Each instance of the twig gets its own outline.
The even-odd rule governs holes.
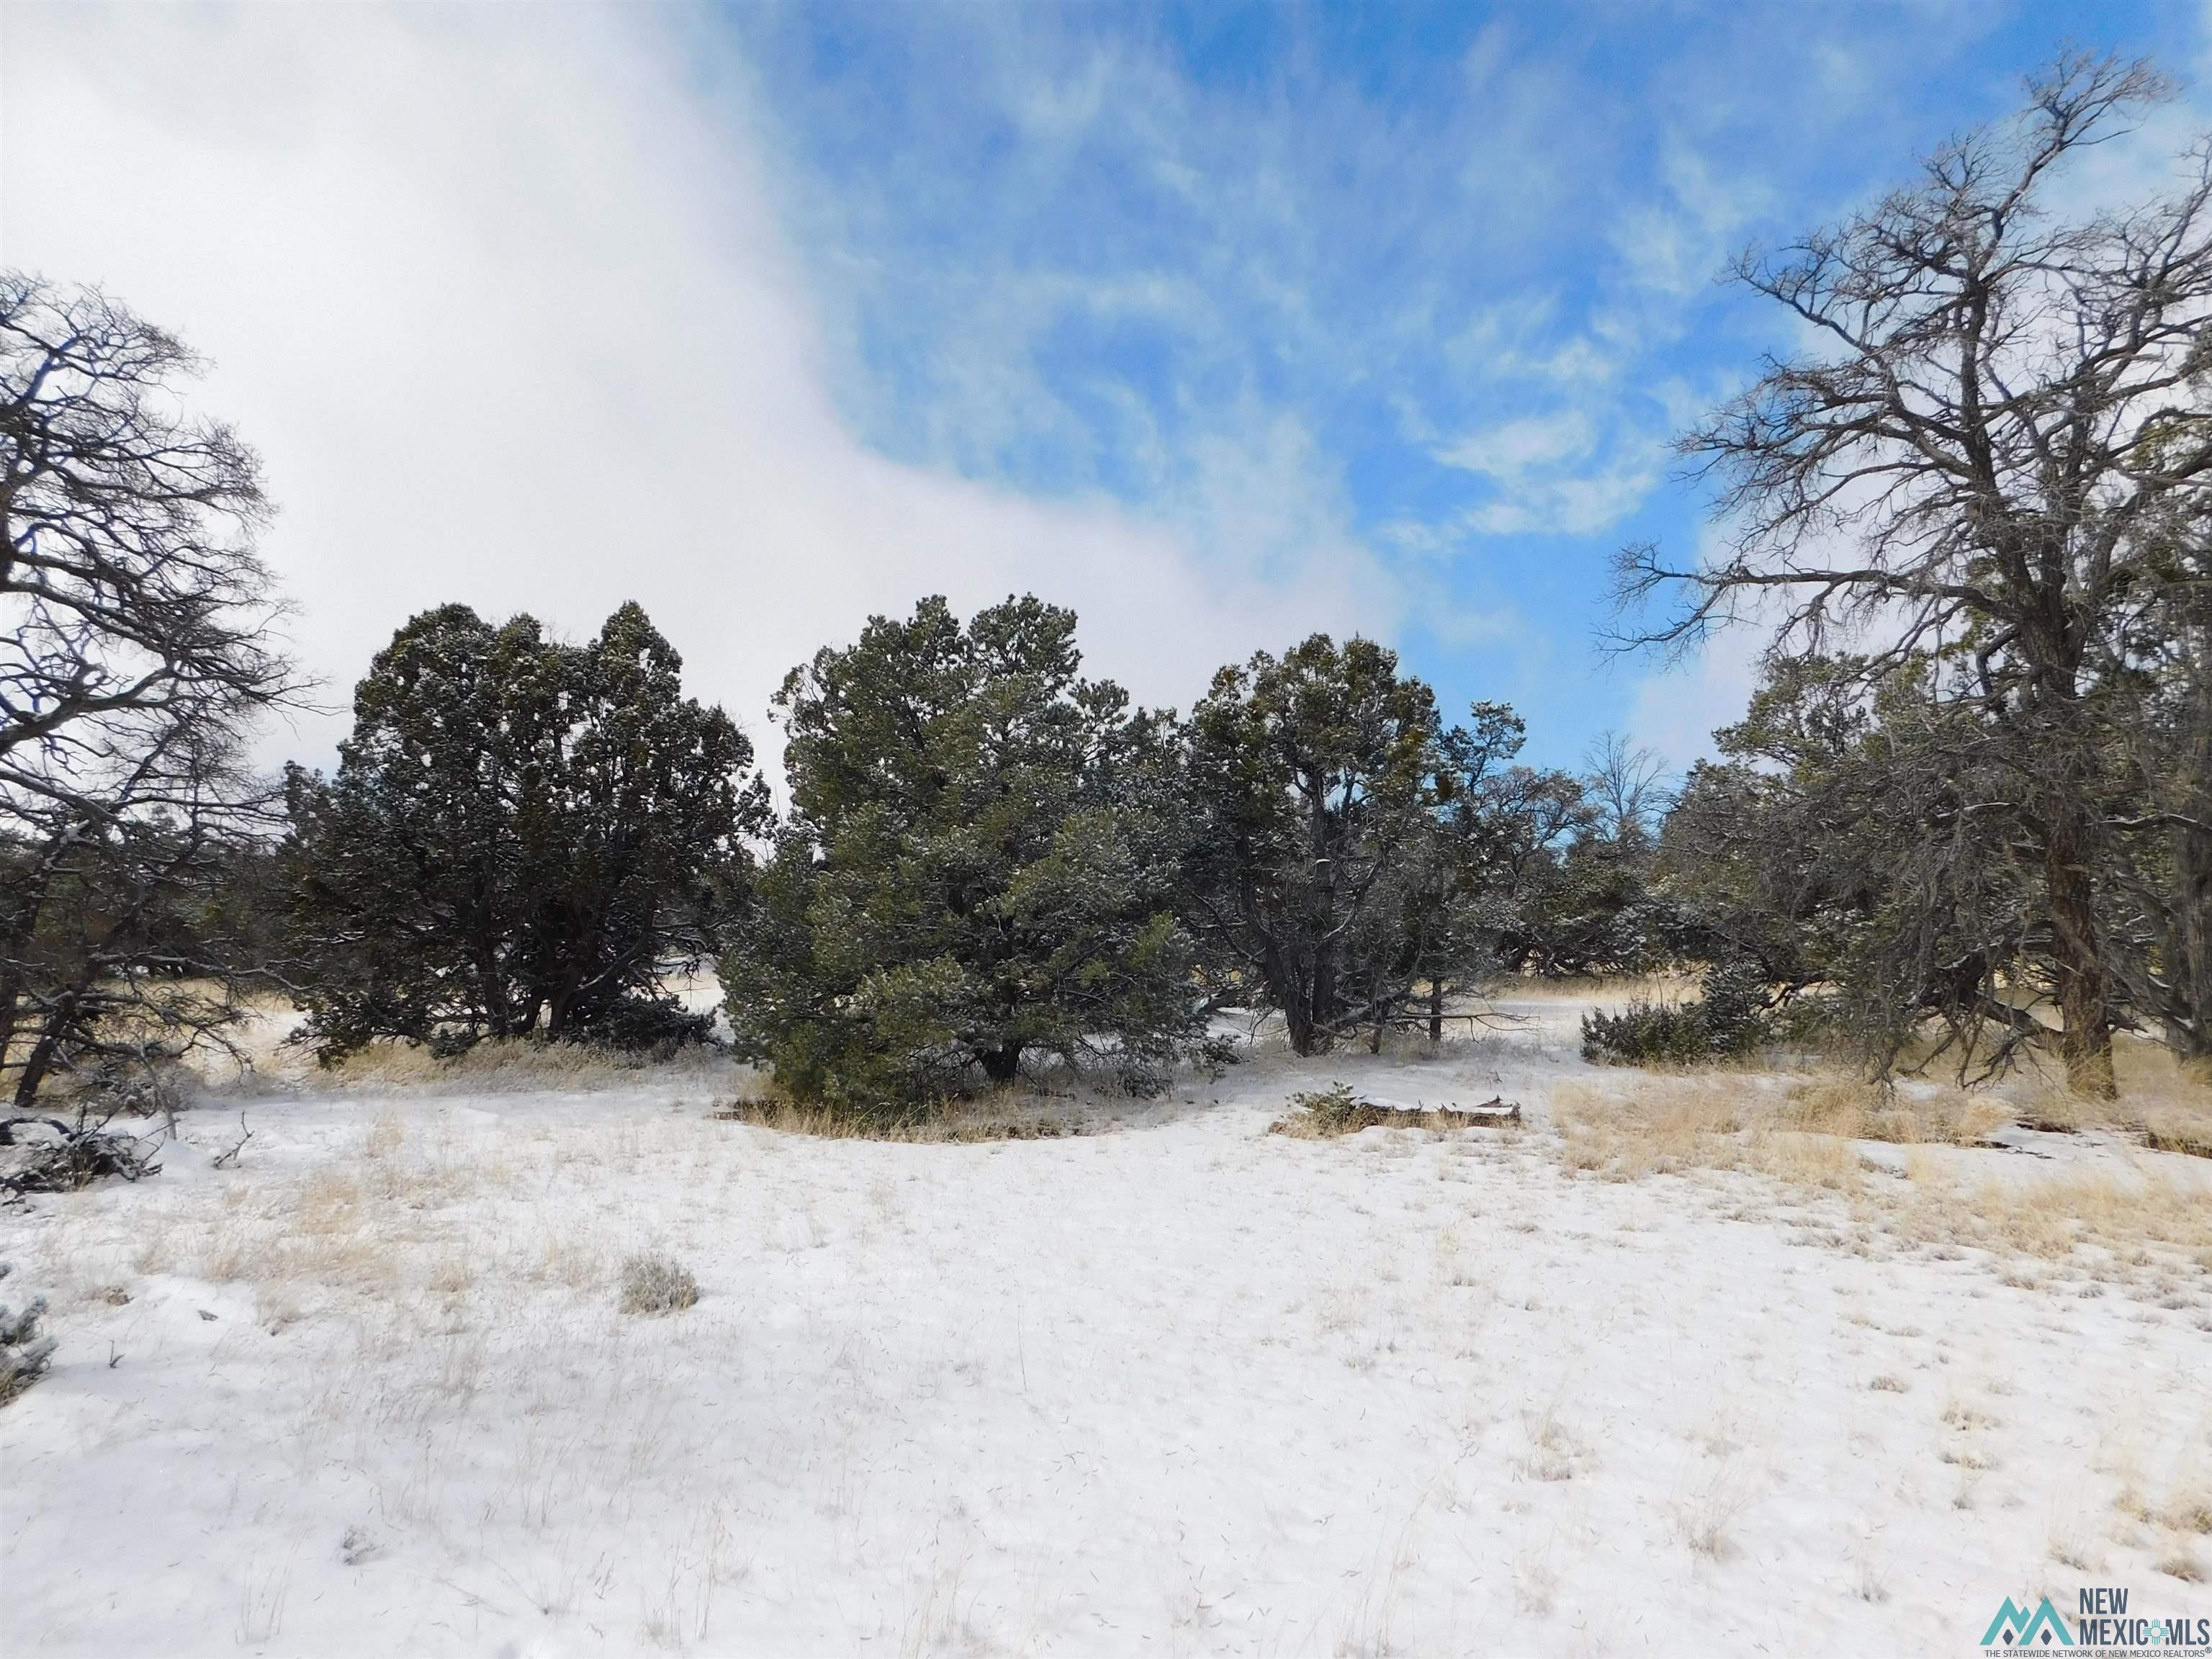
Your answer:
[[[213,1158],[211,1168],[221,1169],[228,1165],[235,1166],[246,1143],[252,1138],[252,1133],[246,1126],[245,1115],[241,1110],[240,1118],[241,1136],[228,1149]]]

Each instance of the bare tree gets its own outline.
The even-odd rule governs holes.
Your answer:
[[[1595,813],[1597,832],[1614,842],[1642,846],[1650,839],[1654,819],[1663,815],[1668,803],[1664,763],[1658,755],[1619,732],[1609,731],[1593,742],[1584,757],[1584,794]]]
[[[226,961],[218,886],[233,843],[266,804],[239,761],[251,720],[296,689],[290,665],[266,637],[276,607],[253,539],[267,513],[255,457],[227,427],[181,415],[174,395],[201,365],[179,342],[100,295],[9,271],[0,274],[0,1077],[12,1073],[15,1103],[27,1108],[49,1079],[100,1061],[161,1057],[218,1030],[234,1012],[235,962]]]
[[[1924,161],[1920,179],[1868,212],[1771,256],[1744,254],[1734,277],[1790,310],[1812,343],[1796,356],[1768,360],[1758,382],[1681,440],[1681,451],[1717,486],[1725,550],[1698,568],[1672,568],[1649,545],[1621,556],[1619,592],[1632,609],[1662,588],[1681,584],[1689,601],[1667,619],[1628,630],[1640,642],[1692,642],[1715,624],[1746,617],[1778,617],[1778,652],[1812,650],[1839,630],[1878,677],[1917,655],[1937,654],[1955,670],[1946,693],[1974,700],[2001,732],[2015,782],[2002,799],[1966,804],[2008,818],[2040,870],[2069,1078],[2080,1089],[2109,1095],[2114,986],[2095,876],[2109,794],[2093,708],[2127,647],[2117,637],[2148,588],[2170,580],[2156,527],[2180,517],[2199,525],[2212,479],[2211,338],[2204,325],[2212,304],[2212,143],[2191,149],[2177,186],[2136,209],[2061,216],[2051,187],[2069,157],[2116,134],[2127,113],[2166,94],[2166,82],[2148,65],[2070,54],[2030,85],[2027,107],[2011,121],[1950,143]]]

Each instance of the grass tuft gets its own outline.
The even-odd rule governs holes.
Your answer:
[[[714,1119],[816,1138],[907,1143],[958,1144],[1059,1139],[1091,1133],[1093,1126],[1085,1115],[1038,1111],[1027,1097],[1006,1089],[964,1100],[946,1100],[912,1112],[877,1115],[800,1103],[773,1097],[737,1097],[719,1101],[708,1115]]]
[[[619,1304],[625,1313],[646,1316],[665,1315],[696,1305],[701,1293],[696,1280],[685,1267],[663,1254],[651,1253],[630,1255],[623,1264]]]

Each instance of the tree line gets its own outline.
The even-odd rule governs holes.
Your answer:
[[[1138,1092],[1160,1088],[1176,1064],[1210,1058],[1209,1014],[1225,1007],[1279,1012],[1300,1054],[1402,1027],[1440,1028],[1449,991],[1536,957],[1622,969],[1659,960],[1628,915],[1650,836],[1639,812],[1607,817],[1582,780],[1515,764],[1522,725],[1506,708],[1478,704],[1470,726],[1443,727],[1430,690],[1373,641],[1315,638],[1223,671],[1189,717],[1135,707],[1119,686],[1082,676],[1073,613],[1024,595],[960,619],[935,597],[794,669],[778,694],[788,804],[775,815],[745,739],[723,714],[681,696],[676,653],[633,605],[583,647],[550,642],[527,617],[495,627],[454,605],[410,620],[362,681],[335,775],[290,772],[288,834],[264,852],[280,912],[273,927],[313,1042],[331,1058],[383,1037],[455,1052],[481,1039],[533,1034],[641,1047],[704,1036],[706,1023],[666,994],[670,975],[714,962],[735,1045],[795,1093],[851,1108],[911,1105],[1045,1065],[1105,1070]]]
[[[304,693],[273,632],[281,610],[255,546],[266,511],[257,459],[228,428],[182,413],[191,353],[98,291],[0,276],[0,1081],[20,1108],[54,1086],[125,1090],[153,1064],[229,1035],[252,992],[289,994],[325,1057],[394,1039],[450,1051],[516,1036],[649,1048],[708,1035],[670,990],[675,975],[714,963],[734,1044],[799,1096],[890,1109],[1048,1065],[1104,1070],[1140,1092],[1218,1054],[1214,1014],[1275,1013],[1301,1054],[1402,1031],[1438,1039],[1473,992],[1504,975],[1702,971],[1697,1001],[1599,1018],[1585,1031],[1600,1058],[1689,1057],[1785,1034],[1843,1045],[1879,1074],[1944,1056],[1973,1076],[2048,1048],[2081,1090],[2110,1093],[2113,1033],[2140,1030],[2191,1059],[2212,1054],[2212,152],[2200,143],[2142,205],[2070,214],[2052,181],[2166,88],[2148,67],[2075,56],[2036,81],[2019,116],[1948,144],[1875,207],[1734,271],[1796,320],[1802,344],[1682,438],[1681,453],[1713,487],[1717,553],[1689,565],[1638,546],[1620,560],[1620,644],[1678,647],[1732,620],[1765,629],[1764,675],[1748,712],[1671,793],[1648,757],[1613,741],[1577,774],[1525,765],[1520,716],[1488,702],[1448,723],[1431,690],[1377,642],[1322,635],[1222,668],[1188,713],[1146,708],[1082,670],[1072,612],[1023,596],[960,618],[936,598],[795,667],[776,696],[787,787],[778,811],[737,724],[683,692],[678,653],[634,605],[581,644],[447,605],[408,621],[362,679],[334,772],[258,779],[240,763],[254,723]]]

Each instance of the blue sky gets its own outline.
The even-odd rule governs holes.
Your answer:
[[[720,13],[757,87],[776,201],[830,320],[835,397],[865,441],[891,456],[1051,497],[1108,497],[1133,509],[1217,524],[1261,561],[1316,513],[1337,518],[1395,585],[1401,652],[1454,708],[1479,696],[1510,698],[1531,717],[1533,753],[1565,761],[1602,727],[1632,724],[1650,663],[1610,664],[1595,646],[1609,553],[1626,539],[1695,540],[1700,503],[1666,453],[1668,435],[1788,341],[1778,317],[1712,279],[1732,250],[1818,225],[1905,178],[1917,152],[2014,106],[2021,76],[2064,43],[2152,55],[2186,80],[2206,55],[2202,6],[1959,5],[1199,7],[750,6]],[[1041,550],[1036,587],[1052,595],[1051,557]],[[1279,521],[1251,508],[1267,492],[1282,498]]]
[[[1779,318],[1712,280],[1731,251],[1826,223],[1910,176],[1916,154],[2016,106],[2021,76],[2066,43],[2152,56],[2187,86],[2184,100],[2086,167],[2076,198],[2137,192],[2211,117],[2212,3],[2069,6],[1945,5],[1178,7],[978,4],[14,7],[0,63],[0,241],[10,263],[109,288],[213,361],[195,405],[229,417],[263,453],[278,512],[263,548],[295,609],[289,636],[329,707],[268,735],[263,757],[328,763],[354,679],[409,614],[454,600],[585,636],[623,601],[639,600],[684,653],[688,683],[744,721],[774,770],[769,696],[792,664],[933,592],[965,611],[1024,589],[1076,607],[1089,663],[1150,702],[1188,707],[1218,665],[1322,628],[1385,638],[1456,713],[1474,698],[1510,699],[1528,720],[1531,758],[1565,764],[1612,726],[1686,760],[1743,704],[1755,640],[1736,635],[1675,673],[1598,650],[1608,558],[1626,541],[1694,544],[1700,503],[1671,473],[1668,437],[1790,343]]]

